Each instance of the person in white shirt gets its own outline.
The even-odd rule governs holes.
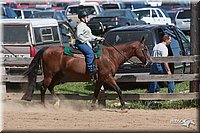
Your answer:
[[[94,59],[94,53],[92,49],[92,47],[90,43],[90,41],[99,40],[104,40],[103,38],[95,36],[92,33],[90,27],[87,26],[88,20],[89,22],[88,14],[87,12],[83,10],[84,11],[79,12],[78,15],[79,20],[80,18],[80,22],[77,26],[77,30],[76,34],[77,36],[76,45],[78,48],[84,55],[86,59],[87,68],[88,72],[92,75],[92,74],[96,73],[96,69],[93,63]]]
[[[157,57],[164,57],[168,56],[168,49],[166,45],[169,45],[171,41],[171,36],[168,34],[166,33],[163,35],[162,42],[154,46],[152,56]],[[168,64],[167,62],[163,63],[153,63],[151,66],[150,70],[150,74],[167,74],[171,75],[172,74]],[[160,90],[160,88],[157,81],[155,81],[151,83],[149,87],[149,93],[159,92]],[[168,84],[168,93],[174,93],[174,81],[169,81],[167,82]]]

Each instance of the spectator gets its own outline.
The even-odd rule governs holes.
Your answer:
[[[169,34],[165,33],[162,38],[162,42],[154,46],[152,56],[157,57],[164,57],[168,56],[168,50],[167,45],[169,45],[171,41],[171,36]],[[151,66],[150,70],[150,74],[166,74],[170,75],[172,74],[168,64],[167,62],[163,63],[153,63]],[[160,89],[160,88],[157,81],[152,82],[149,86],[149,93],[153,93],[155,92],[159,93]],[[168,93],[174,93],[174,81],[169,81],[167,82],[168,86]]]

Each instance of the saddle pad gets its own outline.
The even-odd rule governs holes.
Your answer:
[[[66,55],[74,56],[74,54],[82,54],[82,52],[79,51],[80,50],[74,49],[70,45],[66,45],[64,49],[64,54],[66,54]],[[102,44],[98,44],[98,50],[94,53],[97,58],[100,58],[102,52]],[[73,50],[72,50],[73,49]],[[78,51],[78,52],[77,52]]]

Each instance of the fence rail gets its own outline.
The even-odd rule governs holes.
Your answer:
[[[192,74],[182,74],[164,75],[150,75],[147,73],[126,73],[124,74],[116,74],[115,77],[116,81],[119,82],[143,82],[160,81],[167,81],[171,80],[178,81],[194,81],[199,80],[199,74],[196,73]],[[171,56],[165,57],[152,57],[153,62],[161,62],[159,63],[166,62],[195,62],[199,61],[199,56],[197,55],[193,55],[195,56],[187,56],[175,57]],[[3,58],[3,63],[4,67],[28,67],[32,59],[33,58]],[[27,77],[25,77],[22,75],[9,75],[5,74],[3,75],[2,76],[2,81],[5,82],[28,82]],[[39,82],[43,80],[43,76],[42,75],[38,75],[37,78],[37,82]],[[136,62],[139,63],[141,62],[135,57],[133,57]],[[65,80],[68,81],[72,81],[70,80]]]
[[[195,55],[191,56],[184,56],[176,57],[172,56],[164,57],[152,57],[153,62],[157,62],[161,63],[166,62],[171,62],[169,63],[174,62],[195,62],[199,61],[199,57],[200,59],[199,55]],[[28,66],[30,63],[32,59],[33,58],[5,58],[1,59],[3,60],[3,65],[6,66]],[[133,57],[131,58],[137,62],[135,63],[140,63],[140,62],[137,57]]]
[[[115,78],[117,82],[141,82],[162,81],[167,81],[171,80],[178,81],[195,81],[199,80],[199,75],[198,73],[188,74],[183,74],[163,75],[150,75],[147,73],[126,73],[124,74],[117,74],[116,73]],[[153,94],[145,93],[143,94],[123,94],[125,100],[188,100],[199,99],[199,93],[188,93],[168,94]],[[193,56],[172,57],[153,57],[153,62],[160,62],[158,63],[167,62],[176,62],[174,63],[181,62],[191,62],[189,63],[198,62],[199,60],[199,56],[195,55]],[[13,59],[7,58],[3,58],[3,62],[4,68],[9,67],[28,67],[32,59],[33,58],[28,58],[18,59],[20,58]],[[9,82],[16,82],[20,83],[24,82],[28,82],[28,79],[22,75],[11,75],[4,73],[2,76],[2,80],[4,83]],[[83,96],[76,94],[63,94],[61,95],[62,96],[58,95],[61,99],[84,100],[91,100],[92,96],[92,95]],[[106,100],[114,100],[118,98],[119,97],[115,94],[106,94],[102,92],[104,92],[103,90],[99,97],[100,101],[103,101],[104,104]],[[33,98],[34,100],[38,100],[40,99],[40,95],[35,93]],[[38,75],[37,78],[37,82],[39,82],[43,80],[43,75]],[[140,61],[135,57],[134,56],[136,63],[140,63]],[[52,96],[48,95],[47,94],[47,99],[52,99]],[[6,95],[13,95],[8,93],[7,93]],[[78,81],[73,81],[76,82]]]
[[[151,75],[144,73],[138,74],[132,73],[129,73],[125,74],[116,74],[115,76],[115,80],[118,82],[151,82],[156,80],[157,81],[171,81],[169,80],[178,81],[192,81],[199,80],[199,74],[182,74],[164,75]],[[19,82],[28,82],[28,78],[23,76],[24,75],[2,75],[2,81],[5,82],[12,82],[16,83]],[[43,79],[43,75],[38,75],[37,78],[37,82],[41,82]],[[76,82],[78,81],[66,80],[64,81],[69,82]],[[81,82],[80,80],[79,82]]]

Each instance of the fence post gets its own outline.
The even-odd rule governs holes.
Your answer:
[[[191,40],[190,38],[191,42],[191,55],[199,55],[199,48],[200,42],[199,44],[200,40],[200,35],[199,31],[200,32],[199,28],[200,28],[199,24],[200,22],[200,12],[199,14],[200,6],[200,2],[196,1],[198,2],[191,2],[191,14],[192,14],[191,18],[191,22],[190,27],[191,27],[190,32],[191,30],[190,34]],[[190,92],[199,92],[199,82],[200,84],[199,79],[198,81],[194,81],[190,82]],[[198,62],[193,62],[195,63],[191,63],[191,73],[199,73],[199,67]]]

